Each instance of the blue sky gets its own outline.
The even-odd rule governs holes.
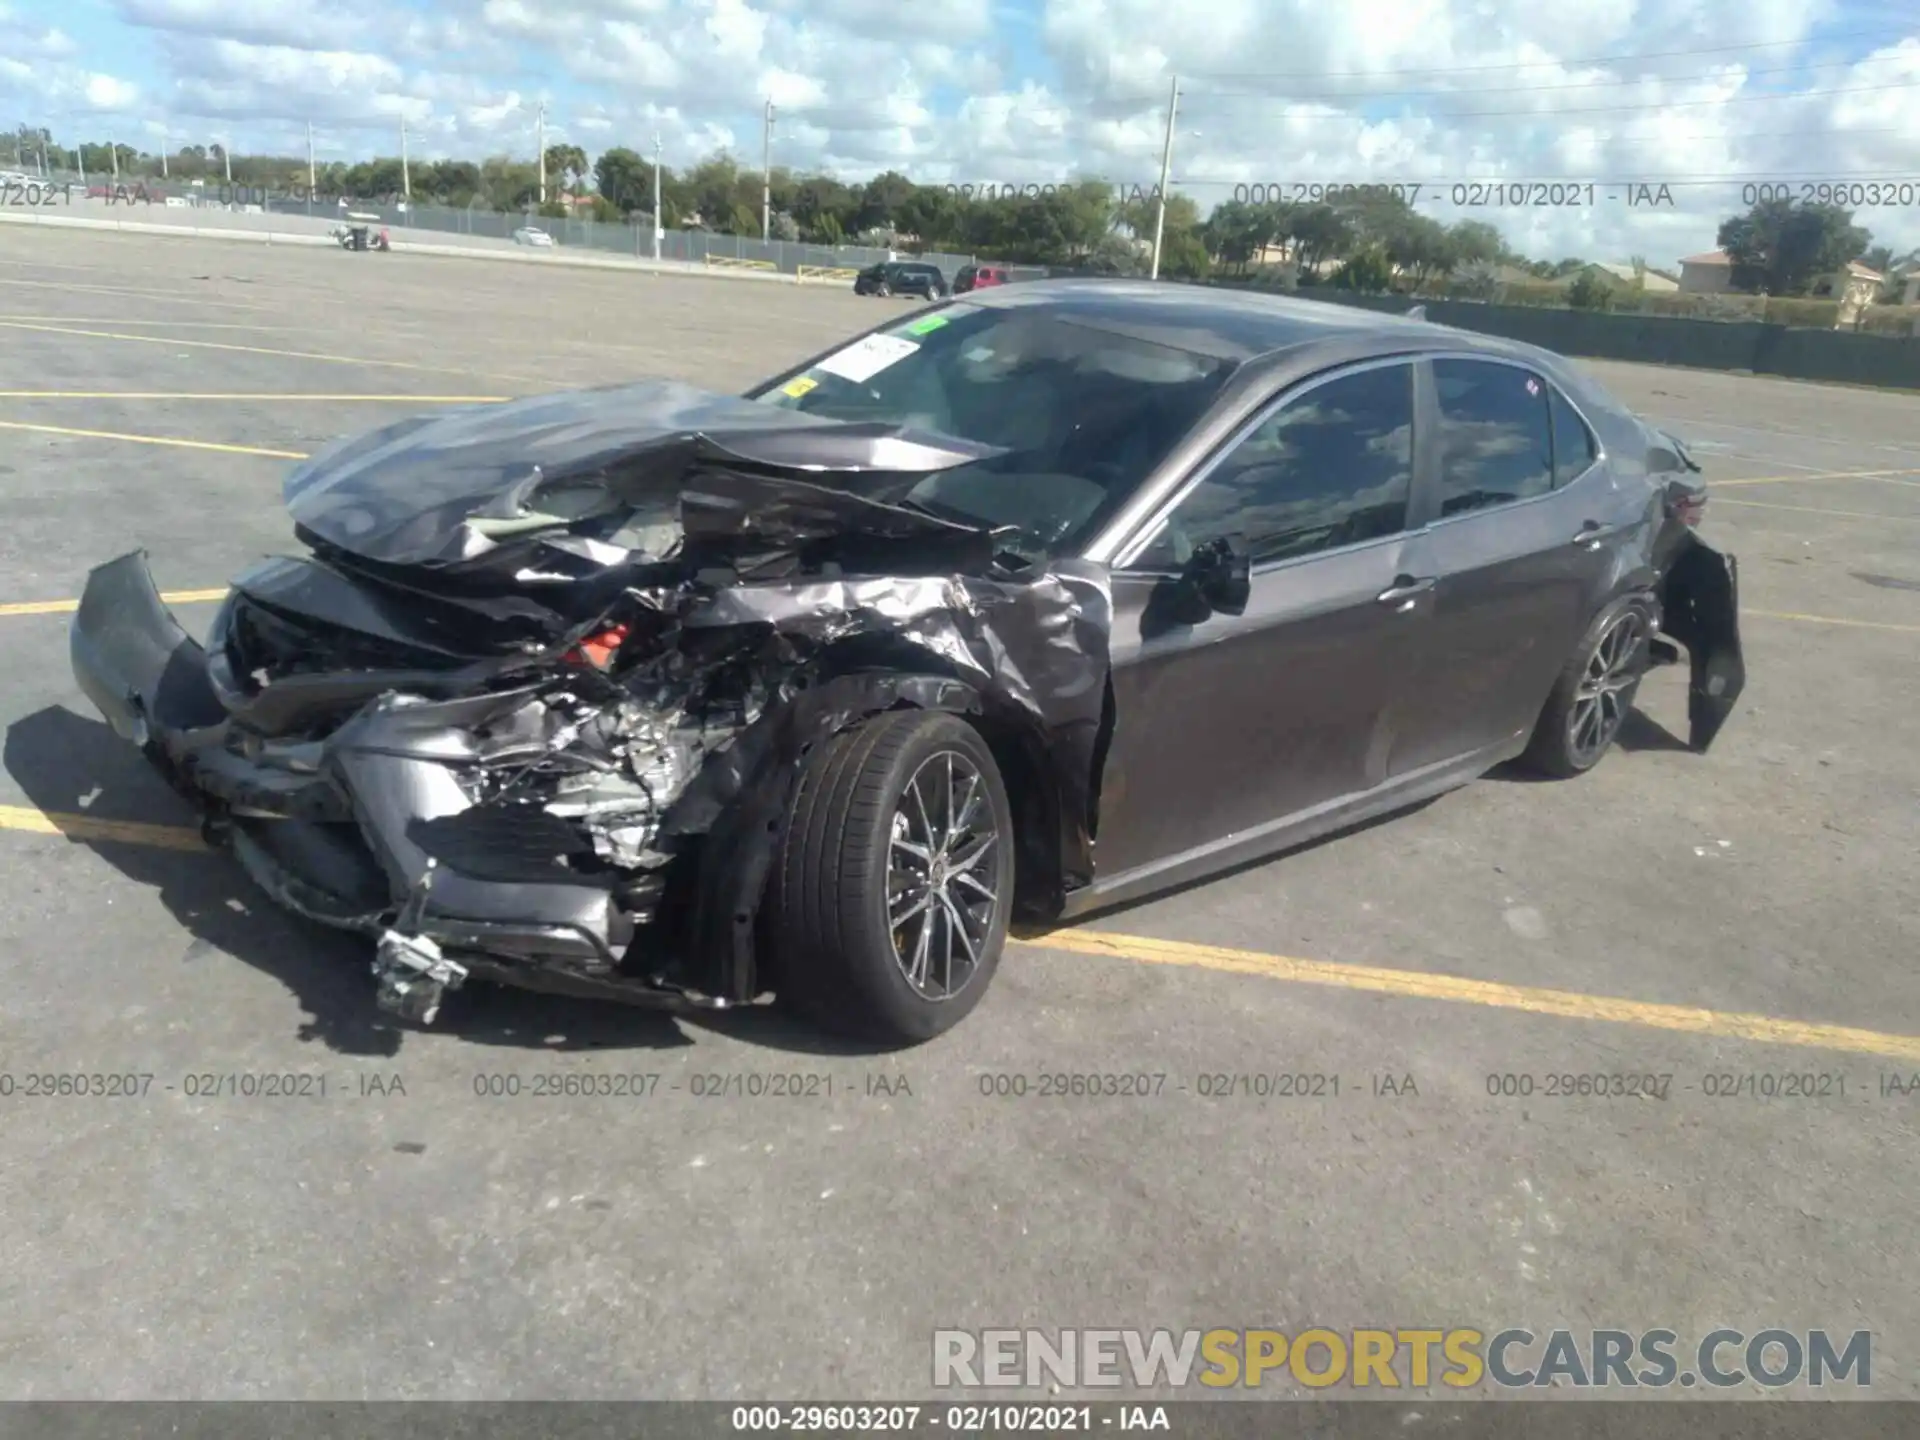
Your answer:
[[[1204,9],[1140,0],[738,0],[0,0],[0,23],[23,40],[0,59],[0,96],[13,118],[146,147],[229,138],[236,150],[299,152],[309,120],[327,159],[396,152],[403,117],[416,155],[532,153],[534,108],[547,101],[551,136],[597,150],[662,138],[670,163],[686,163],[724,145],[757,162],[762,102],[777,101],[776,161],[859,177],[893,166],[929,183],[1038,184],[1082,172],[1149,184],[1158,170],[1168,77],[1183,77],[1174,177],[1206,207],[1245,183],[1422,183],[1438,194],[1464,179],[1689,177],[1669,212],[1558,212],[1527,206],[1491,219],[1536,248],[1676,255],[1703,248],[1743,182],[1771,177],[1920,179],[1920,6],[1804,0],[1596,0],[1568,9],[1526,0],[1212,0]],[[1881,238],[1920,246],[1920,203],[1861,216]]]

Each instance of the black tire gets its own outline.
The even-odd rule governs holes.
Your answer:
[[[1594,619],[1555,682],[1520,761],[1525,768],[1546,777],[1564,779],[1587,773],[1610,751],[1632,706],[1648,667],[1656,613],[1644,597],[1632,596],[1611,603]]]
[[[977,730],[957,717],[937,712],[898,711],[881,714],[816,746],[803,768],[792,814],[775,863],[769,899],[782,1000],[825,1030],[894,1048],[919,1044],[951,1029],[970,1013],[991,983],[1004,947],[1013,893],[1015,859],[1011,806],[993,754]],[[960,909],[931,907],[896,926],[890,921],[891,881],[904,880],[906,871],[893,869],[898,829],[919,795],[922,818],[937,817],[938,793],[947,773],[977,777],[980,808],[966,835],[989,834],[973,869],[992,890],[991,904],[952,881],[951,893],[967,900]],[[935,947],[945,938],[944,976],[954,993],[934,996]],[[916,987],[908,971],[925,936],[924,987]],[[957,965],[953,946],[956,912],[965,926]],[[969,947],[978,956],[970,968],[963,965]],[[946,820],[954,819],[951,785]]]

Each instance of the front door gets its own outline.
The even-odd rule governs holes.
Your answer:
[[[1134,871],[1172,869],[1258,829],[1370,789],[1384,780],[1387,755],[1406,696],[1405,673],[1420,647],[1432,595],[1408,576],[1406,520],[1412,487],[1413,368],[1403,360],[1340,370],[1284,397],[1248,427],[1144,534],[1122,549],[1116,570],[1113,645],[1116,726],[1102,787],[1096,862],[1101,883]],[[1177,627],[1158,623],[1155,601],[1196,546],[1235,533],[1246,541],[1252,560],[1252,595],[1244,613]]]

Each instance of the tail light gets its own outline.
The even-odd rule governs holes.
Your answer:
[[[624,624],[616,624],[584,638],[564,656],[565,663],[580,666],[590,666],[596,669],[606,669],[629,634],[629,627]]]

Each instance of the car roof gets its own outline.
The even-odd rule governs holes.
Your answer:
[[[1435,349],[1467,350],[1540,362],[1558,359],[1534,347],[1416,319],[1339,304],[1243,289],[1158,281],[1062,278],[1033,281],[969,297],[968,303],[998,309],[1045,305],[1077,320],[1143,340],[1235,362],[1244,362],[1276,352],[1327,345],[1355,353],[1375,347],[1382,353]]]

